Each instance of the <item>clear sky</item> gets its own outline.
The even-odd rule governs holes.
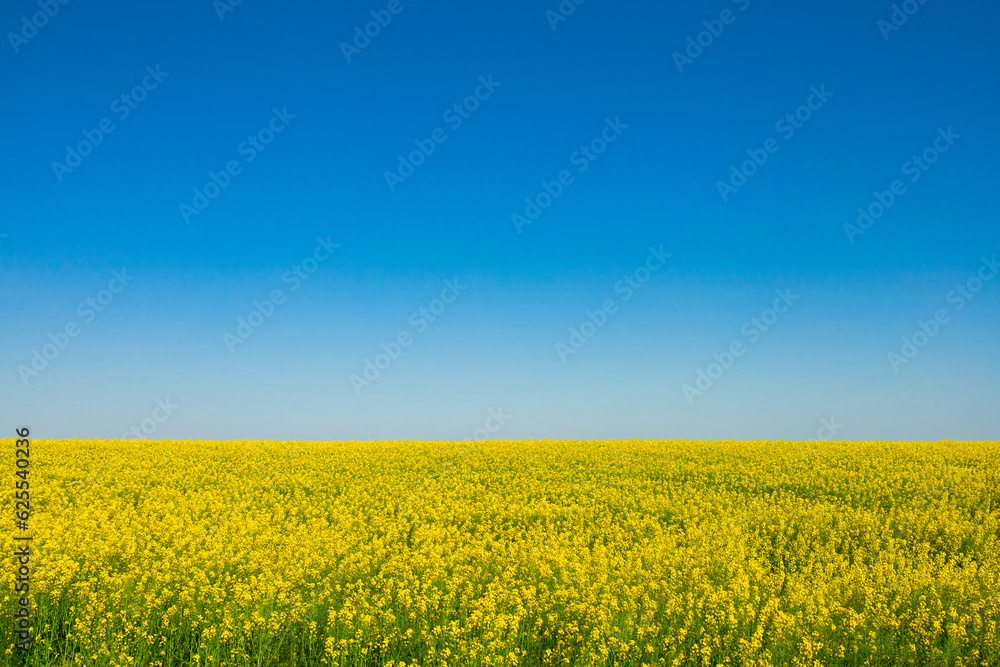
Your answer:
[[[1000,300],[998,207],[1000,5],[969,1],[803,3],[748,0],[683,3],[389,1],[102,3],[17,0],[2,9],[3,213],[0,224],[0,390],[4,429],[29,424],[35,437],[377,439],[696,437],[711,438],[979,439],[1000,437]]]

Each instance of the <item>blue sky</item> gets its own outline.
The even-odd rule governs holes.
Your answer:
[[[687,437],[714,438],[976,439],[998,437],[1000,286],[997,181],[1000,45],[993,34],[1000,7],[967,1],[802,3],[729,0],[684,7],[665,4],[392,2],[292,3],[42,3],[19,0],[3,10],[4,214],[0,224],[0,400],[8,426],[29,424],[37,437],[400,439]]]

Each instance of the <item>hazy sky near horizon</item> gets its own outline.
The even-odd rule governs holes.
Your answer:
[[[1000,5],[967,1],[809,3],[720,0],[706,4],[566,2],[485,3],[355,0],[334,4],[201,1],[105,4],[18,0],[0,13],[5,126],[0,234],[0,402],[7,432],[27,423],[36,437],[262,438],[274,439],[695,438],[994,439],[1000,436],[1000,240],[998,212]]]

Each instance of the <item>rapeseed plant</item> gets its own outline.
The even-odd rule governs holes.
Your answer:
[[[267,442],[36,440],[32,446],[32,653],[21,657],[14,647],[14,586],[0,588],[0,665],[127,667],[363,665],[515,666],[520,665],[830,666],[938,665],[978,667],[1000,664],[1000,442],[810,443],[806,457],[801,443],[778,441],[515,441],[467,443],[427,442]],[[127,465],[106,474],[110,451]]]

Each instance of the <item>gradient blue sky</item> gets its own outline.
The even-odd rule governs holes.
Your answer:
[[[492,3],[401,1],[402,11],[348,63],[339,47],[389,2],[275,3],[246,0],[220,18],[212,1],[69,3],[15,50],[11,38],[40,5],[18,0],[2,11],[4,213],[0,223],[0,398],[5,429],[29,423],[36,437],[117,437],[136,425],[154,438],[461,439],[474,437],[497,408],[510,417],[490,437],[817,438],[824,419],[845,439],[980,439],[1000,436],[1000,279],[988,281],[960,310],[953,292],[1000,250],[997,201],[1000,44],[995,35],[1000,5],[929,0],[885,39],[877,23],[892,18],[891,2],[584,3],[553,29],[546,15],[558,2]],[[575,179],[533,224],[517,232],[510,215],[566,168]],[[234,158],[243,171],[188,225],[177,208]],[[580,350],[562,361],[555,346],[609,297],[619,308]],[[725,202],[716,184],[771,136],[781,148]],[[843,227],[897,178],[907,189],[864,234],[850,243]],[[440,126],[448,138],[393,192],[383,174]],[[360,396],[349,380],[404,330],[414,341]],[[51,166],[106,117],[116,128],[61,182]],[[223,338],[276,288],[288,299],[232,353]],[[887,357],[941,308],[950,319],[897,373]],[[747,349],[703,394],[689,401],[683,390],[736,340]],[[285,272],[311,255],[319,236],[341,245],[297,291],[282,281]],[[582,174],[570,156],[599,134],[608,117],[629,125]],[[734,20],[680,73],[673,56],[726,9]],[[275,107],[296,116],[251,163],[237,147],[268,123]],[[673,255],[629,301],[615,284],[646,261],[651,245]],[[960,138],[914,183],[902,169],[949,126]],[[812,86],[825,86],[833,95],[787,140],[774,123],[807,101]],[[467,289],[422,333],[409,320],[456,277]],[[501,85],[455,130],[441,115],[490,76]],[[77,309],[123,268],[135,279],[88,323]],[[158,65],[168,76],[123,120],[111,105]],[[786,289],[800,299],[753,343],[743,329]],[[37,375],[21,379],[34,354],[71,321],[81,330]],[[158,399],[179,406],[153,429]]]

